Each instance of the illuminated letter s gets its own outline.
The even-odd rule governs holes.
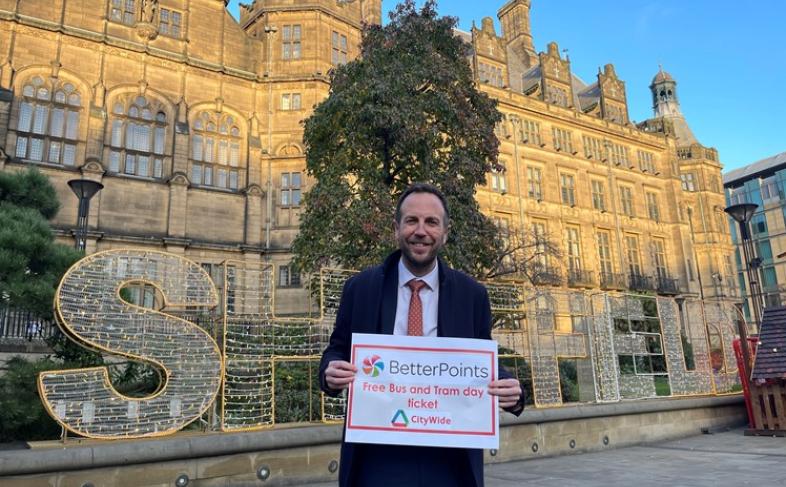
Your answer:
[[[129,250],[118,250],[93,254],[81,260],[66,273],[57,292],[55,304],[59,323],[67,334],[88,347],[157,365],[165,374],[159,392],[147,398],[124,397],[112,387],[106,367],[42,372],[39,378],[39,390],[46,409],[62,425],[69,430],[88,437],[109,438],[156,436],[173,433],[201,416],[214,400],[220,387],[223,365],[219,348],[210,335],[193,323],[166,313],[132,305],[120,299],[120,289],[128,282],[140,281],[155,286],[164,297],[164,311],[175,308],[197,310],[216,306],[218,299],[215,287],[204,270],[197,264],[172,254]]]

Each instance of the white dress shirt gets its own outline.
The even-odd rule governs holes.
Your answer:
[[[407,335],[409,307],[413,291],[406,284],[413,279],[420,279],[427,285],[420,289],[419,294],[421,300],[423,313],[423,336],[436,337],[438,333],[437,326],[439,291],[438,261],[433,270],[426,275],[419,277],[412,274],[400,259],[398,265],[398,291],[394,330],[394,335]]]

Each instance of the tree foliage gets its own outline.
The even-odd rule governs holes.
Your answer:
[[[494,265],[500,237],[494,224],[481,213],[474,197],[476,185],[485,184],[487,172],[497,167],[498,141],[494,133],[495,124],[501,119],[494,100],[476,89],[468,61],[471,47],[453,32],[457,19],[438,16],[434,2],[429,0],[419,11],[412,0],[407,0],[396,8],[386,26],[367,26],[364,31],[360,58],[333,70],[330,94],[315,110],[305,124],[304,140],[307,151],[307,172],[316,182],[306,196],[299,234],[294,243],[295,263],[301,270],[314,271],[327,264],[357,269],[374,264],[394,248],[392,219],[396,199],[412,182],[430,182],[446,193],[450,213],[451,231],[443,255],[451,265],[475,275],[481,275]]]
[[[43,318],[51,318],[55,288],[63,274],[82,254],[69,247],[55,242],[48,220],[55,216],[59,208],[59,203],[54,189],[45,176],[33,169],[20,172],[0,172],[0,298],[5,305],[34,312]]]

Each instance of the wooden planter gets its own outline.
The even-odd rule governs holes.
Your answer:
[[[745,432],[746,435],[786,436],[786,381],[782,380],[768,381],[769,383],[762,385],[751,384],[750,389],[753,418],[753,428]]]

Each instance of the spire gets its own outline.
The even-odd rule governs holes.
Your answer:
[[[655,118],[665,118],[670,120],[674,123],[675,133],[679,145],[683,146],[698,143],[692,131],[688,125],[682,112],[677,94],[677,83],[673,76],[664,70],[662,65],[659,65],[659,71],[654,77],[650,86],[653,99],[653,109]]]

